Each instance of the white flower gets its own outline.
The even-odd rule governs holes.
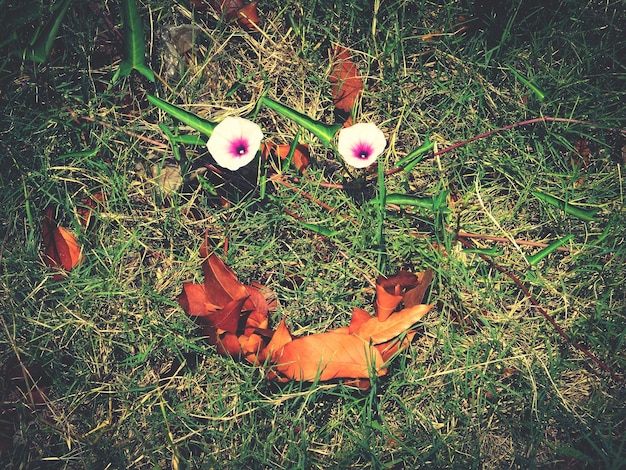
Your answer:
[[[338,137],[338,152],[347,164],[357,168],[364,168],[376,161],[377,157],[383,153],[387,143],[386,139],[382,131],[374,123],[357,123],[340,131]]]
[[[207,148],[219,166],[235,171],[252,161],[260,147],[260,143],[264,136],[260,127],[255,123],[243,118],[230,116],[226,118],[215,127],[207,143]]]

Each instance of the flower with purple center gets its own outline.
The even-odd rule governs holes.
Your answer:
[[[235,171],[251,162],[260,148],[260,144],[264,136],[260,127],[255,123],[243,118],[230,116],[226,118],[215,127],[207,143],[207,148],[219,166]]]
[[[383,153],[387,143],[386,139],[382,131],[374,123],[357,123],[340,131],[338,137],[337,148],[339,153],[346,163],[356,168],[364,168],[375,162],[378,157]]]

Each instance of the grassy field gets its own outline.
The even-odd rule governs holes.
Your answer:
[[[1,1],[3,30],[0,76],[0,464],[3,468],[183,469],[296,468],[476,468],[619,469],[626,460],[626,346],[626,218],[624,193],[626,154],[626,4],[621,0],[475,1],[259,2],[259,31],[223,21],[210,9],[175,0],[137,1],[146,43],[146,62],[156,74],[155,84],[135,73],[111,82],[124,51],[118,2],[72,2],[45,63],[34,63],[24,52],[37,27],[56,12],[49,3]],[[403,269],[419,273],[430,267],[436,273],[426,301],[436,307],[423,318],[412,346],[395,360],[388,373],[365,391],[334,383],[271,383],[262,369],[217,354],[176,301],[184,282],[202,282],[200,247],[205,237],[244,283],[256,282],[271,288],[280,304],[269,321],[274,328],[284,317],[294,334],[302,335],[347,325],[354,306],[371,310],[376,277]],[[381,215],[376,172],[349,170],[311,134],[302,131],[300,140],[309,145],[311,161],[305,175],[272,161],[264,167],[281,177],[262,188],[257,167],[218,174],[206,167],[212,160],[203,146],[179,145],[175,156],[159,123],[174,131],[177,122],[145,101],[146,91],[207,119],[249,114],[273,142],[289,145],[300,128],[256,102],[264,93],[325,123],[345,119],[334,109],[328,77],[335,43],[346,46],[364,79],[365,89],[354,110],[354,120],[379,124],[389,143],[379,162],[386,172],[429,139],[435,146],[409,171],[388,172],[386,193],[445,198],[439,207],[388,206]],[[84,261],[59,280],[43,261],[42,227],[48,207],[62,225],[75,232],[83,249]],[[191,38],[192,49],[179,57],[170,50],[182,30]],[[103,194],[86,227],[78,222],[95,194]],[[547,119],[472,138],[503,127],[542,117]],[[528,259],[562,239],[560,249]],[[306,227],[302,222],[326,228],[328,236]],[[179,125],[180,134],[199,135],[193,129]]]

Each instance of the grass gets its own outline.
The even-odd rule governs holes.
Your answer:
[[[352,307],[371,308],[379,254],[375,179],[353,179],[317,140],[303,131],[313,162],[305,179],[291,169],[283,170],[291,184],[336,209],[334,214],[282,184],[269,184],[267,197],[261,200],[254,169],[210,180],[230,202],[224,205],[195,175],[209,158],[201,147],[182,147],[186,167],[181,188],[166,192],[158,177],[168,168],[179,169],[170,149],[137,137],[167,142],[158,124],[174,125],[170,118],[147,104],[142,96],[154,86],[135,75],[110,86],[121,49],[105,26],[102,14],[116,23],[120,15],[113,4],[97,2],[101,15],[81,1],[72,3],[46,65],[23,60],[19,52],[33,32],[32,19],[12,23],[18,39],[3,44],[1,72],[0,268],[1,460],[5,468],[621,468],[625,452],[625,292],[624,133],[606,129],[625,129],[624,2],[498,2],[355,2],[260,2],[261,32],[249,33],[204,11],[191,12],[183,1],[139,3],[159,96],[209,119],[251,112],[263,92],[324,122],[334,121],[327,51],[335,41],[349,47],[367,85],[355,115],[380,125],[390,142],[382,161],[387,170],[430,137],[437,152],[487,131],[539,116],[570,118],[587,122],[547,122],[510,129],[439,154],[429,154],[409,172],[386,177],[387,192],[432,196],[449,190],[449,216],[424,209],[387,207],[384,226],[386,271],[435,269],[429,301],[437,307],[424,318],[413,346],[366,392],[335,384],[270,383],[260,370],[221,356],[201,338],[176,301],[184,282],[201,280],[199,249],[205,234],[243,282],[255,281],[272,288],[281,304],[270,323],[286,318],[294,334],[308,334],[347,324]],[[47,207],[54,207],[60,222],[77,233],[86,260],[59,282],[42,262],[41,218]],[[164,27],[191,23],[198,25],[193,52],[166,74]],[[288,144],[298,129],[263,107],[254,118],[274,142]],[[589,223],[533,196],[538,190],[582,209],[600,209]],[[107,194],[88,229],[81,228],[76,218],[87,194]],[[491,263],[516,276],[572,339],[565,341],[513,281]],[[485,259],[465,249],[453,234],[458,230],[508,240],[472,239],[476,248],[498,251]],[[519,241],[550,244],[571,234],[575,238],[531,267],[525,258],[541,249]],[[284,210],[340,233],[329,239],[306,229]],[[571,340],[587,348],[616,374],[617,380],[572,346]],[[47,398],[37,401],[34,388],[18,384],[39,378]],[[454,32],[460,14],[470,19],[465,32]],[[511,68],[546,95],[542,100]],[[325,187],[321,182],[345,184],[344,190]],[[70,111],[96,120],[75,120]],[[580,156],[582,139],[590,151]]]

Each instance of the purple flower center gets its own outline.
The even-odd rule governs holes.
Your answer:
[[[248,142],[245,138],[241,137],[232,141],[230,145],[230,153],[236,157],[244,155],[248,152]]]
[[[359,142],[353,149],[353,153],[355,157],[363,160],[367,160],[371,155],[373,153],[373,149],[371,145],[367,143]]]

